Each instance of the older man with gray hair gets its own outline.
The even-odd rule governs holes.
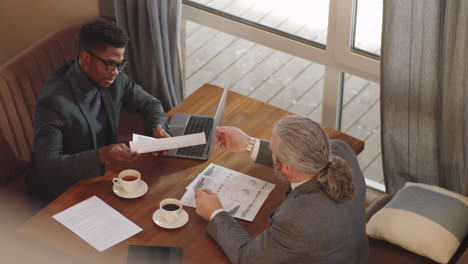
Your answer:
[[[223,149],[238,153],[248,153],[258,163],[274,166],[274,171],[289,182],[292,190],[283,202],[270,217],[269,225],[266,230],[255,238],[251,238],[245,230],[224,210],[218,197],[211,190],[196,190],[197,213],[209,222],[207,229],[209,234],[220,246],[233,263],[367,263],[368,251],[368,243],[365,231],[365,182],[354,152],[346,143],[338,140],[330,140],[321,126],[308,118],[297,116],[288,116],[279,121],[274,128],[270,142],[250,137],[241,130],[233,127],[217,127],[216,143]]]

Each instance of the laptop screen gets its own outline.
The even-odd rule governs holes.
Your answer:
[[[218,105],[217,110],[215,115],[213,124],[214,128],[220,126],[223,118],[224,112],[225,102],[226,104],[227,91],[229,90],[228,85],[229,85],[229,81],[226,81],[224,88],[224,90],[222,96]]]
[[[226,101],[227,93],[229,89],[228,85],[230,81],[226,81],[221,99],[220,100],[214,119],[213,126],[211,134],[207,143],[209,146],[208,151],[208,155],[210,155],[212,150],[214,146],[213,139],[215,138],[215,134],[216,132],[215,128],[220,126],[223,118],[224,113],[224,109]]]

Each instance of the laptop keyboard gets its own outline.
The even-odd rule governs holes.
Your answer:
[[[205,132],[205,136],[208,145],[208,140],[213,124],[213,118],[209,117],[205,117],[191,116],[184,132],[184,135],[193,134],[198,133]],[[178,155],[197,157],[202,157],[206,144],[191,146],[189,147],[179,148],[176,153]]]

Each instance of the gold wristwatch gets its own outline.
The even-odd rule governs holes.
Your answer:
[[[254,147],[256,140],[254,137],[250,137],[249,142],[246,148],[246,152],[250,154],[252,151]]]

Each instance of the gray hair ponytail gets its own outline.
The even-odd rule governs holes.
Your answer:
[[[337,202],[343,202],[351,198],[354,193],[355,189],[354,183],[352,181],[352,176],[350,168],[345,160],[337,156],[332,155],[330,159],[329,168],[323,170],[317,177],[317,179],[321,186],[321,189],[331,198]]]
[[[289,163],[297,171],[304,174],[318,173],[317,179],[321,186],[321,188],[329,197],[337,202],[342,202],[351,198],[354,192],[354,185],[352,181],[352,174],[347,162],[339,157],[330,155],[329,146],[329,139],[326,133],[319,124],[306,117],[294,116],[287,116],[278,122],[273,130],[279,137],[279,141],[277,157],[280,161]]]

